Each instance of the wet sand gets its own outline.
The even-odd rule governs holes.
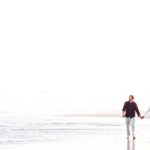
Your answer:
[[[137,118],[136,121],[136,140],[132,140],[132,138],[129,140],[126,139],[125,121],[123,118],[105,117],[57,117],[48,115],[23,115],[17,116],[19,115],[6,114],[8,115],[0,115],[0,150],[25,150],[29,149],[36,150],[51,150],[49,149],[58,150],[63,150],[61,149],[70,150],[80,149],[93,150],[102,150],[100,149],[108,150],[113,149],[120,150],[149,150],[150,144],[150,133],[149,135],[150,127],[150,120],[148,119],[141,120]]]

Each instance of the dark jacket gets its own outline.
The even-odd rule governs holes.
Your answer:
[[[131,118],[135,117],[135,111],[137,114],[139,118],[140,114],[137,104],[134,102],[126,101],[124,104],[122,111],[125,111],[125,117],[130,117]]]

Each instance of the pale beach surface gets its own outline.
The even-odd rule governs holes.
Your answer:
[[[93,117],[67,116],[69,117],[64,116],[60,117],[56,116],[52,116],[48,114],[33,114],[35,115],[28,114],[24,114],[0,113],[0,150],[30,150],[28,149],[36,150],[63,150],[61,149],[70,150],[78,150],[82,149],[91,150],[103,150],[101,149],[108,150],[112,149],[119,150],[149,150],[150,146],[150,120],[148,119],[141,120],[137,118],[136,121],[136,139],[134,142],[131,138],[129,141],[126,138],[125,121],[123,118],[111,117]]]

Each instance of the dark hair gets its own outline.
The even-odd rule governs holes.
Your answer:
[[[133,95],[129,95],[129,98],[130,96],[133,100],[134,98],[134,96]]]

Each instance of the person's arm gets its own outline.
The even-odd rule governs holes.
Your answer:
[[[125,117],[126,106],[126,102],[125,102],[122,109],[122,117]]]
[[[122,117],[125,117],[125,111],[122,111]]]
[[[138,106],[139,105],[135,104],[135,109],[138,116],[139,117],[142,119],[145,117],[143,115],[142,117],[138,108]]]
[[[138,106],[135,102],[135,110],[138,116],[139,117],[140,117],[140,113],[138,107]]]

